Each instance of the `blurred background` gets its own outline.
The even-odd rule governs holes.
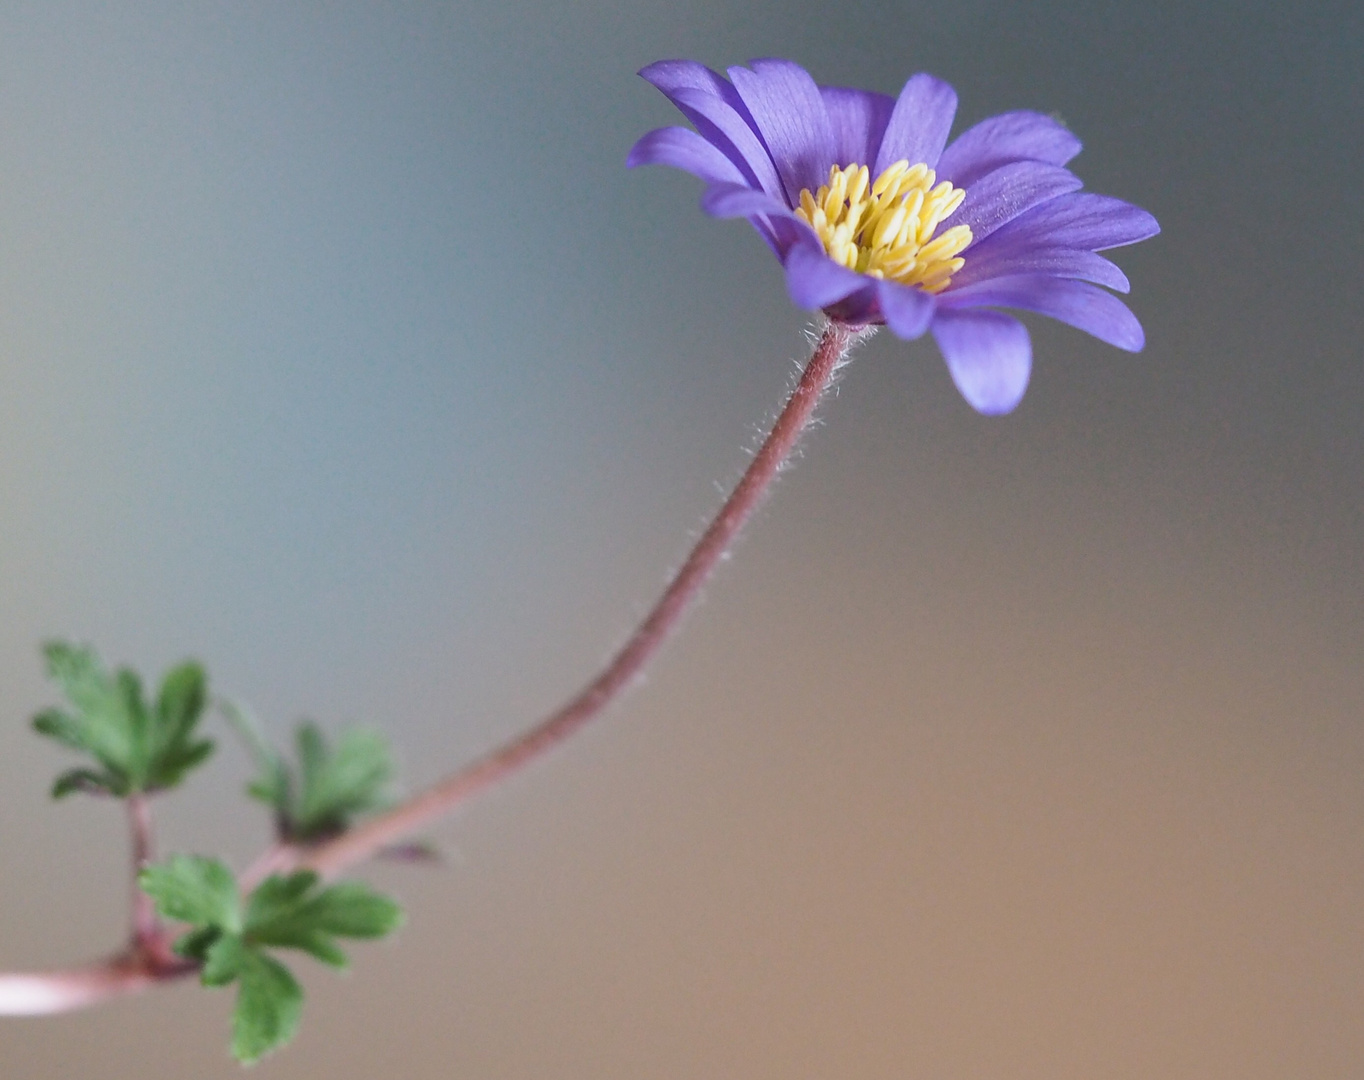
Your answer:
[[[983,420],[958,398],[933,345],[880,337],[859,353],[791,470],[649,679],[583,738],[431,831],[449,856],[441,868],[378,867],[371,879],[406,902],[411,922],[395,941],[355,947],[350,977],[299,962],[310,1000],[297,1044],[259,1067],[267,1077],[380,1077],[1329,1078],[1364,1075],[1364,305],[1360,305],[1364,9],[1351,3],[850,3],[837,7],[696,0],[212,4],[8,0],[0,25],[0,969],[59,966],[105,953],[125,934],[126,837],[117,809],[91,798],[48,803],[50,779],[73,760],[28,731],[29,717],[56,699],[40,668],[39,641],[72,637],[153,677],[190,654],[282,736],[299,716],[386,729],[415,788],[520,730],[579,686],[629,631],[740,470],[806,354],[807,315],[790,307],[777,266],[747,225],[706,219],[691,176],[622,166],[637,136],[680,117],[635,71],[658,57],[692,57],[718,68],[768,54],[799,60],[822,82],[894,91],[920,69],[950,80],[961,98],[957,129],[1012,107],[1058,113],[1087,144],[1074,166],[1089,187],[1151,208],[1164,235],[1118,255],[1150,345],[1134,357],[1037,318],[1033,386],[1014,416]],[[231,995],[183,985],[65,1018],[0,1022],[0,1074],[10,1080],[90,1075],[147,1080],[238,1076],[226,1052]],[[220,725],[221,753],[195,785],[157,805],[166,850],[222,852],[243,867],[267,840],[266,816],[240,798],[248,763]]]

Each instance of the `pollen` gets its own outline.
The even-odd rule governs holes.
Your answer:
[[[946,181],[935,185],[935,172],[922,163],[911,166],[904,159],[888,167],[872,182],[866,165],[832,166],[828,182],[814,194],[804,188],[795,214],[815,231],[830,258],[840,265],[875,278],[889,279],[933,293],[940,292],[966,263],[959,255],[973,240],[969,225],[952,226],[935,238],[936,228],[960,206],[966,193]]]

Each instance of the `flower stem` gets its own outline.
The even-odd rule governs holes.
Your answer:
[[[413,798],[338,837],[300,853],[297,865],[331,877],[375,855],[378,851],[417,830],[544,755],[595,719],[637,676],[670,635],[790,455],[835,372],[862,331],[837,322],[828,322],[793,393],[740,481],[648,615],[602,671],[579,694],[534,727]]]
[[[602,671],[580,693],[534,727],[404,803],[335,838],[309,848],[276,846],[240,878],[243,891],[251,889],[264,875],[303,867],[331,877],[369,858],[543,756],[597,717],[638,675],[676,627],[790,455],[839,365],[867,330],[831,321],[825,326],[796,388],[740,481],[647,617]],[[149,922],[135,914],[135,943],[127,951],[81,969],[35,974],[0,974],[0,1015],[33,1015],[77,1009],[189,973],[194,966],[173,956],[153,914]],[[129,801],[134,823],[134,859],[150,858],[150,821]]]

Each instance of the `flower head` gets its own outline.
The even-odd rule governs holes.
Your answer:
[[[1048,315],[1130,352],[1142,349],[1145,335],[1131,310],[1102,286],[1125,293],[1130,287],[1120,268],[1096,252],[1153,237],[1160,228],[1150,213],[1116,199],[1079,191],[1082,182],[1064,167],[1080,150],[1080,141],[1056,119],[1023,110],[985,119],[948,143],[957,97],[949,85],[925,73],[912,76],[896,99],[874,92],[817,85],[805,70],[788,60],[768,59],[729,69],[729,80],[691,60],[660,61],[639,73],[667,96],[696,128],[658,128],[637,141],[626,164],[667,164],[692,173],[707,183],[701,207],[716,218],[746,217],[782,262],[792,301],[852,325],[885,324],[901,338],[914,339],[931,330],[960,392],[977,411],[995,415],[1013,410],[1025,391],[1031,368],[1031,344],[1025,326],[995,308],[1015,308]]]

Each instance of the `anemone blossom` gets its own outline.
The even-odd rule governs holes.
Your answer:
[[[782,263],[791,300],[849,325],[886,324],[899,338],[914,339],[932,331],[958,390],[982,414],[1006,414],[1021,401],[1031,370],[1031,343],[1025,326],[994,308],[1015,308],[1051,316],[1129,352],[1142,349],[1145,335],[1132,312],[1108,290],[1129,291],[1126,275],[1097,252],[1152,237],[1160,228],[1149,212],[1117,199],[1081,191],[1081,181],[1065,168],[1082,144],[1062,123],[1036,112],[1016,111],[986,119],[947,144],[958,98],[950,85],[926,73],[911,76],[898,98],[856,89],[818,86],[806,71],[789,60],[765,59],[729,69],[728,80],[695,61],[666,60],[640,71],[696,128],[658,128],[637,141],[626,164],[665,164],[693,173],[707,184],[701,207],[715,218],[747,218]]]

